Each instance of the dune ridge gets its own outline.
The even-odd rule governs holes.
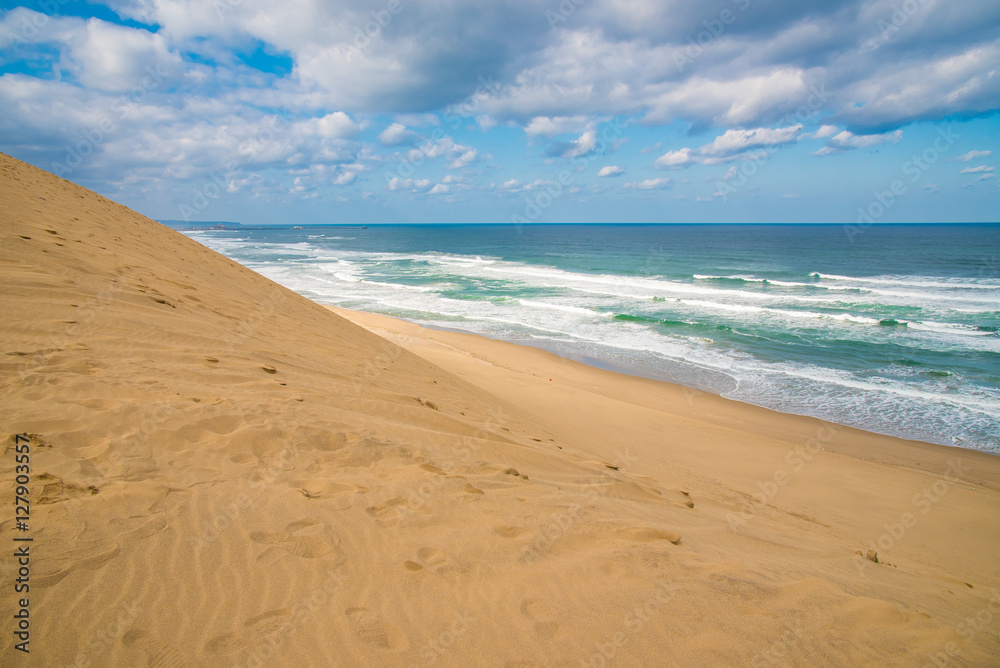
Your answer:
[[[15,434],[27,434],[31,444],[31,659],[3,627],[0,660],[4,665],[300,666],[924,665],[940,654],[952,665],[994,665],[1000,645],[999,464],[986,454],[907,442],[737,404],[674,386],[589,368],[536,350],[363,314],[335,313],[108,199],[0,153],[0,315],[4,453],[0,468],[5,507],[13,497]],[[0,559],[0,619],[13,620],[15,567],[11,558]],[[19,535],[10,511],[0,518],[0,541]],[[881,563],[858,556],[873,544]]]

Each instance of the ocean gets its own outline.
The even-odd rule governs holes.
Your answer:
[[[664,225],[371,225],[364,229],[317,227],[189,231],[187,235],[314,301],[532,345],[596,365],[712,391],[729,398],[789,413],[808,415],[885,434],[1000,453],[1000,225]]]

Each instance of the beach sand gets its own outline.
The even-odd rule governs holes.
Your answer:
[[[589,367],[537,349],[319,306],[119,204],[0,154],[0,314],[4,452],[0,462],[0,542],[0,664],[60,666],[613,666],[998,665],[1000,649],[1000,458],[983,453],[910,442],[741,404],[695,390]],[[18,531],[14,515],[16,434],[30,435],[29,530]],[[20,597],[29,598],[30,656],[15,649]],[[16,548],[30,544],[30,593],[16,594]]]

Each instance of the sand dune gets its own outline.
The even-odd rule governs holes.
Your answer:
[[[759,409],[678,387],[589,368],[534,349],[363,314],[340,316],[103,197],[0,154],[0,314],[4,453],[0,466],[5,513],[0,520],[0,540],[31,536],[30,656],[14,649],[16,560],[1,558],[2,665],[243,666],[394,666],[995,665],[1000,655],[1000,459],[985,454],[898,440]],[[14,518],[15,434],[30,435],[30,531],[17,531]],[[855,552],[878,551],[879,564]]]

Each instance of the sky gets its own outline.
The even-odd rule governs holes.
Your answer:
[[[40,0],[20,6],[0,3],[0,150],[99,192],[155,219],[239,221],[246,224],[639,222],[810,223],[975,222],[1000,220],[1000,2],[992,0],[519,0],[474,3],[457,0],[282,0]]]

